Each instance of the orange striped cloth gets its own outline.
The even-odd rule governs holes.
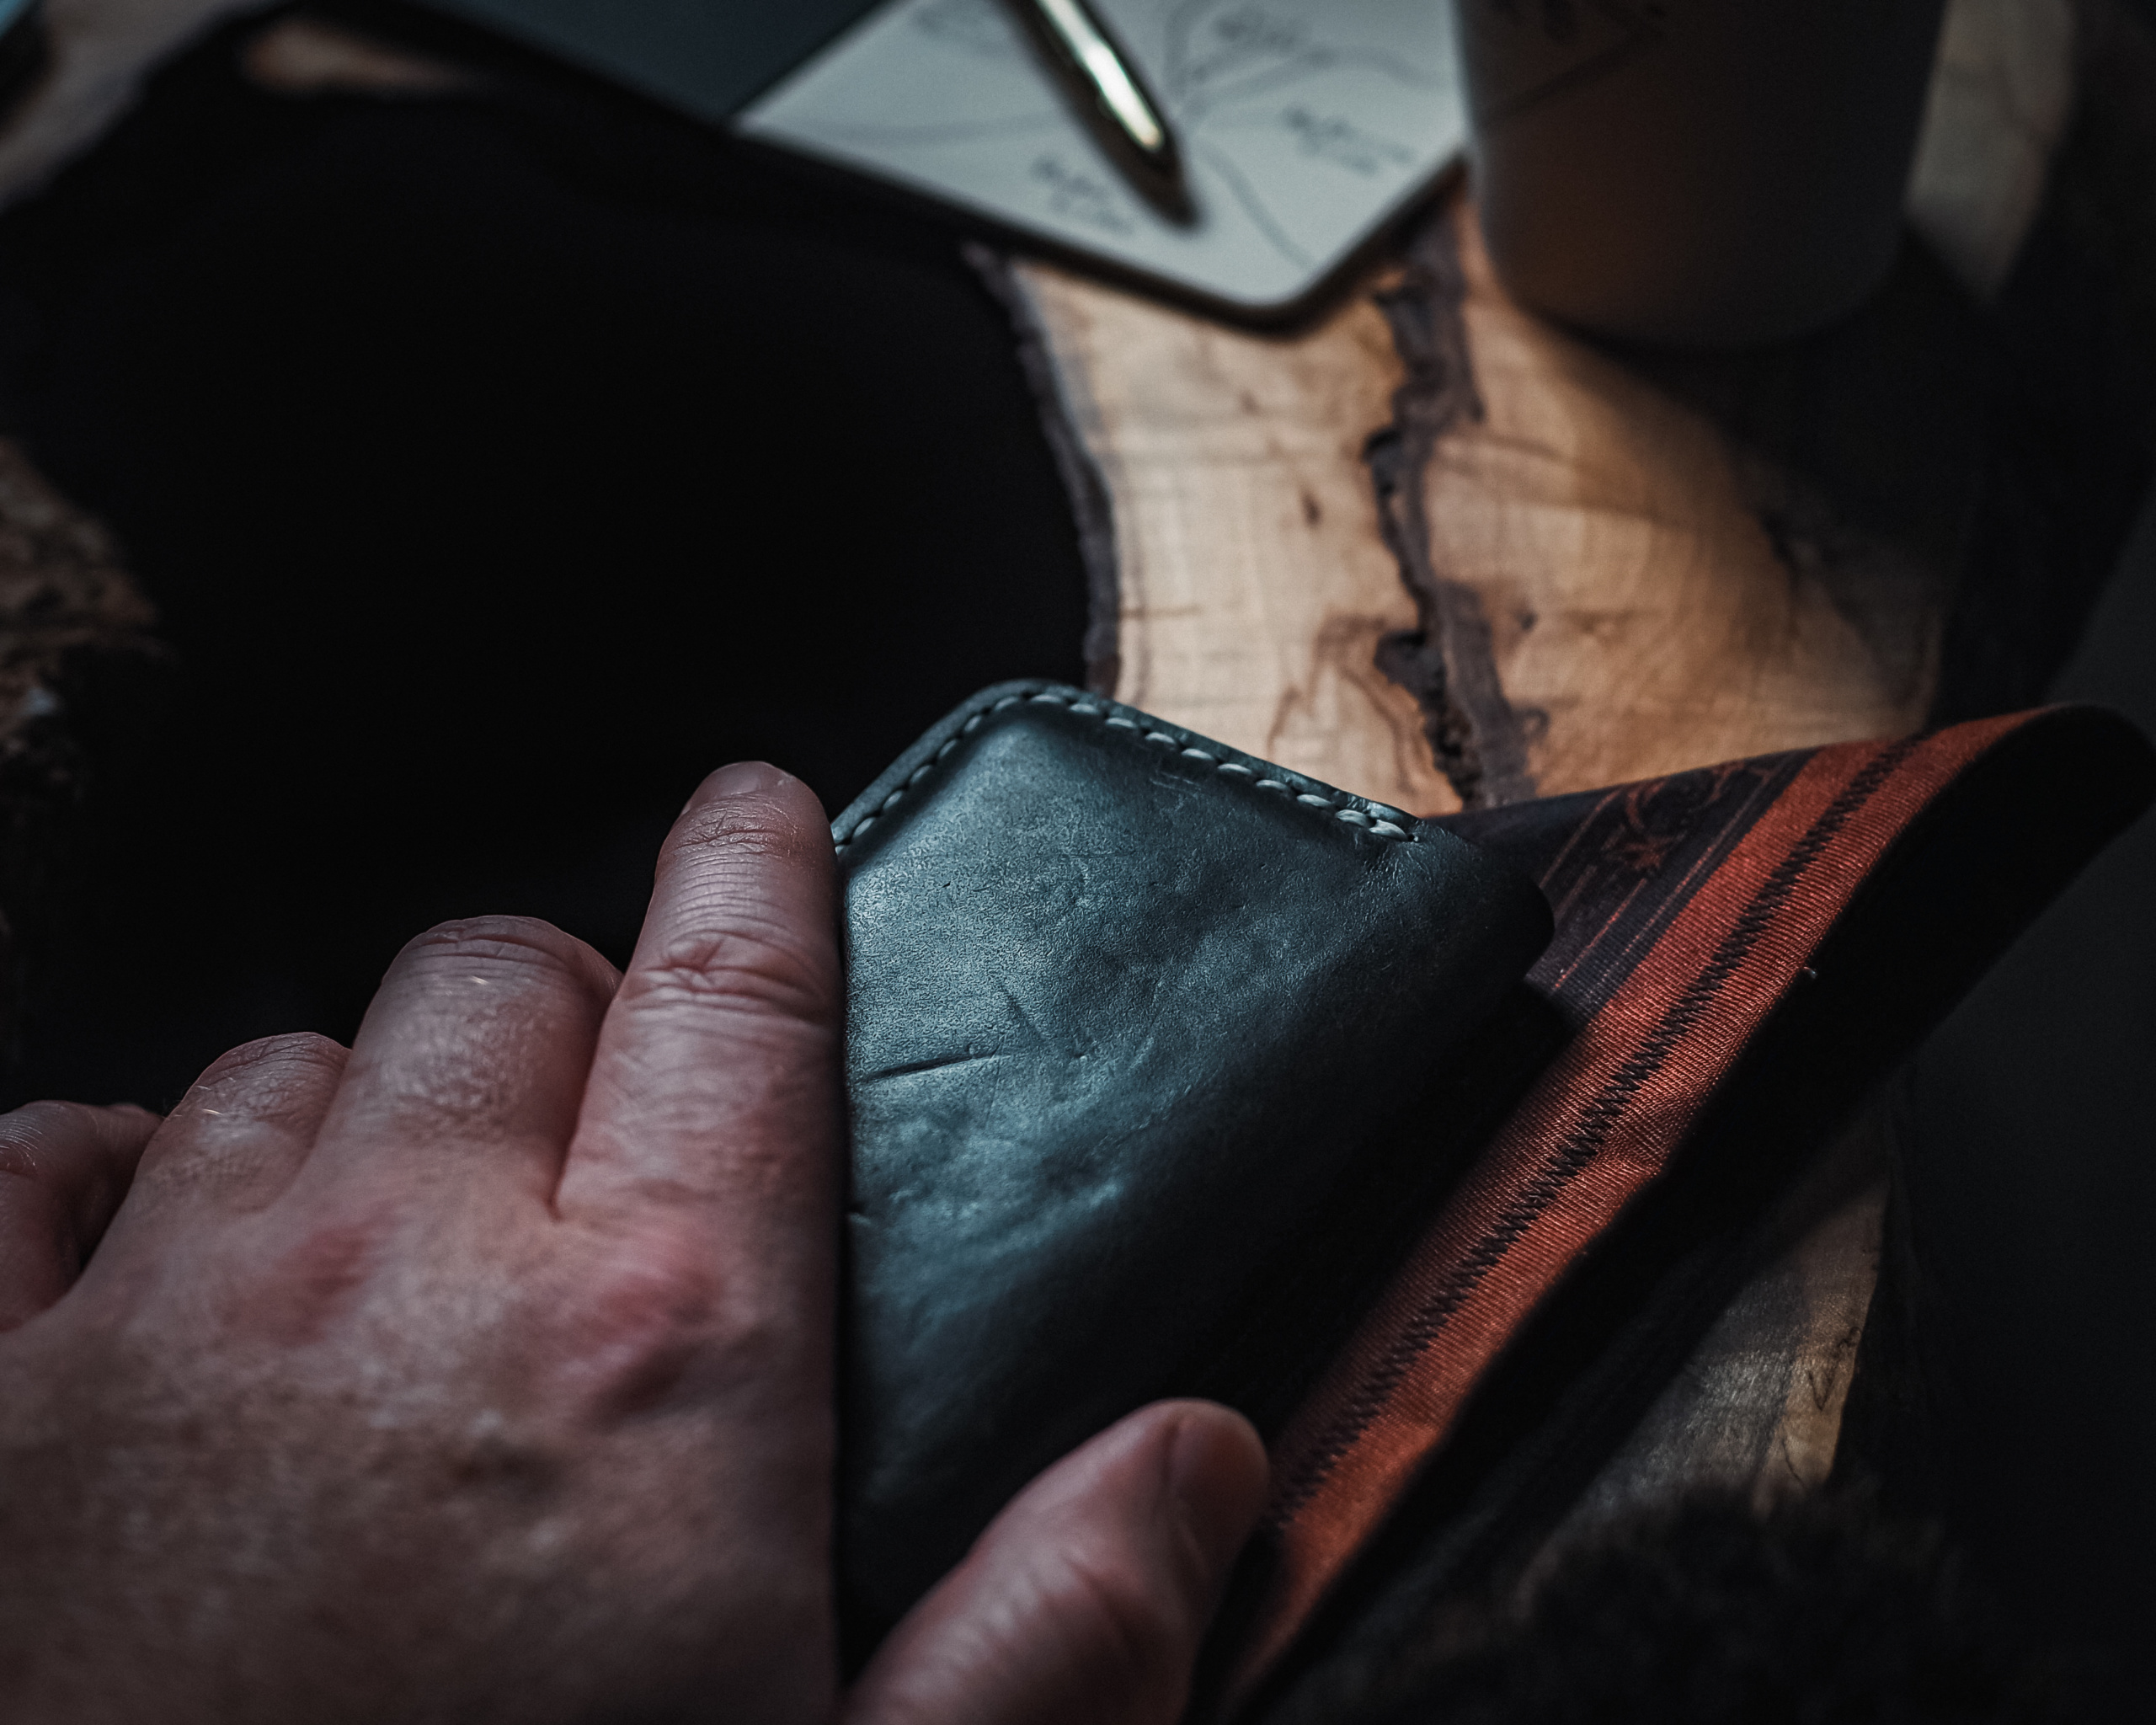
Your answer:
[[[1669,1172],[1691,1158],[1750,1154],[1702,1130],[1777,1035],[1800,1037],[1816,1085],[1848,1102],[1938,1015],[2090,853],[2147,803],[2153,779],[2148,750],[2129,726],[2094,709],[2060,709],[1968,724],[1911,740],[1833,746],[1458,818],[1446,824],[1529,867],[1552,902],[1558,932],[1529,984],[1566,1023],[1568,1036],[1439,1207],[1374,1306],[1274,1443],[1276,1494],[1222,1664],[1222,1697],[1230,1712],[1277,1695],[1312,1630],[1405,1503],[1446,1466],[1448,1443],[1532,1319]]]

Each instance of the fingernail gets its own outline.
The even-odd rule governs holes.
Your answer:
[[[1195,1410],[1181,1422],[1174,1434],[1167,1471],[1168,1485],[1203,1552],[1217,1573],[1225,1570],[1248,1537],[1266,1503],[1270,1471],[1262,1445],[1248,1422],[1223,1407]]]
[[[702,801],[744,797],[766,793],[785,784],[788,776],[777,768],[762,761],[744,761],[724,766],[707,776],[685,804],[685,810]]]

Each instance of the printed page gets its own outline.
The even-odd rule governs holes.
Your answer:
[[[1257,310],[1295,301],[1446,166],[1465,141],[1448,6],[1440,0],[1094,0],[1162,104],[1178,137],[1193,219],[1181,223],[1152,207],[1097,142],[1004,0],[890,0],[736,117],[742,133],[878,176],[1240,307]]]

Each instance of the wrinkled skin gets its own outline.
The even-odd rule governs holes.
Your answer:
[[[745,1722],[1163,1722],[1176,1717],[1211,1599],[1263,1495],[1264,1458],[1246,1424],[1206,1403],[1168,1403],[1139,1412],[1043,1476],[896,1633],[849,1696],[838,1692],[830,1618],[831,1344],[838,1196],[840,976],[830,843],[814,798],[775,769],[741,766],[706,782],[667,841],[643,936],[627,976],[547,924],[485,918],[434,929],[396,959],[350,1051],[317,1037],[274,1038],[225,1055],[163,1121],[139,1110],[43,1103],[0,1119],[0,1705],[10,1721],[721,1719]]]

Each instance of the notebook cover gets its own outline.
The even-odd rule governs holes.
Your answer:
[[[1040,248],[1243,319],[1270,322],[1295,316],[1459,161],[1466,131],[1449,12],[1420,0],[1283,0],[1260,19],[1235,0],[1161,8],[1146,0],[1097,1],[1167,112],[1183,166],[1171,195],[1123,172],[1080,98],[1032,43],[1008,0],[811,0],[706,6],[696,0],[400,0],[400,5],[462,21],[804,163],[812,161]]]
[[[878,4],[881,0],[786,0],[783,5],[705,0],[424,0],[424,4],[586,67],[706,121],[723,122]]]

